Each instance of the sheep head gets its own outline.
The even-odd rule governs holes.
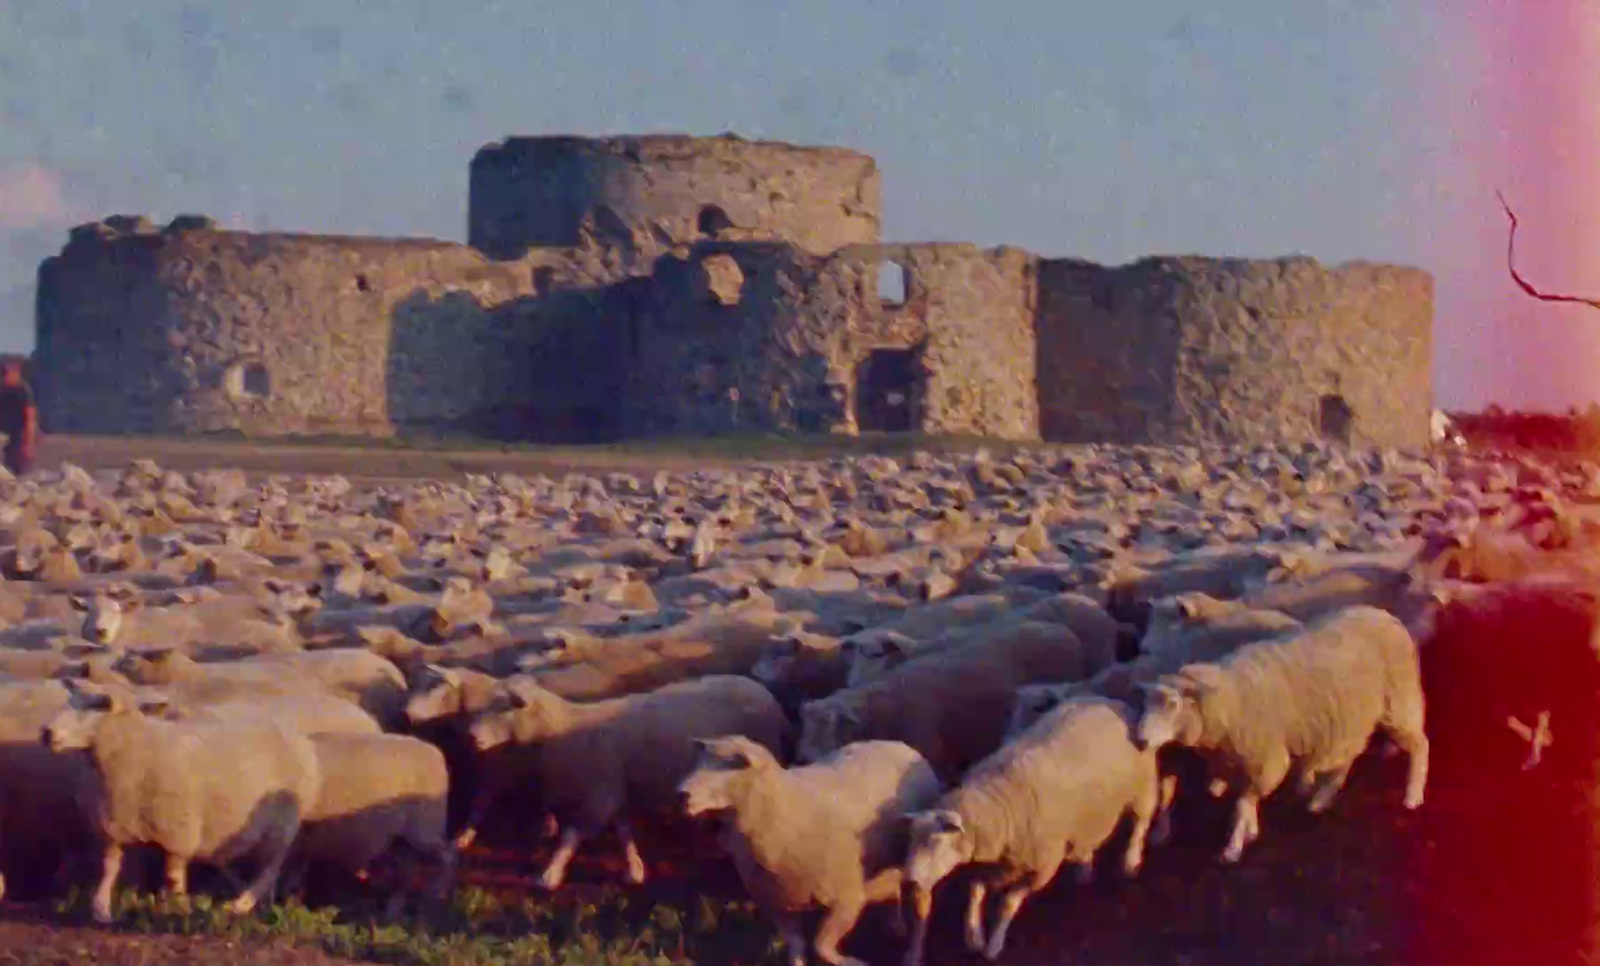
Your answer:
[[[91,748],[107,722],[119,717],[166,713],[169,703],[163,698],[139,698],[118,690],[108,690],[81,682],[68,683],[70,694],[70,705],[52,717],[41,731],[41,744],[57,753],[66,753]]]
[[[131,600],[126,604],[110,593],[103,592],[87,597],[74,596],[69,599],[73,608],[84,614],[84,620],[79,634],[86,640],[103,645],[109,645],[114,642],[121,630],[125,614],[134,605]]]
[[[853,740],[861,727],[861,716],[856,708],[835,699],[823,699],[802,704],[800,709],[801,729],[795,752],[795,762],[803,764],[815,762]]]
[[[533,744],[560,730],[565,720],[561,712],[562,700],[529,680],[515,687],[502,688],[493,709],[479,713],[467,730],[474,749],[485,752],[509,743],[524,745]]]
[[[193,675],[196,670],[196,665],[192,658],[172,648],[159,648],[127,653],[112,668],[135,683],[143,685],[169,684]]]
[[[905,877],[917,890],[928,892],[959,866],[969,861],[973,853],[973,837],[960,813],[952,809],[934,809],[909,814],[909,846],[904,871]]]
[[[1021,734],[1047,713],[1060,704],[1063,699],[1060,686],[1053,684],[1030,684],[1018,688],[1015,694],[1012,707],[1012,714],[1007,733],[1008,737]]]
[[[464,710],[463,703],[464,690],[459,675],[452,669],[427,663],[416,672],[405,709],[405,716],[413,726],[458,714]]]
[[[883,631],[858,641],[850,654],[846,686],[854,687],[880,677],[902,664],[916,649],[915,642],[903,634],[892,631]]]
[[[776,636],[763,648],[758,660],[752,668],[750,673],[753,678],[764,685],[770,687],[777,685],[786,677],[790,667],[802,651],[804,644],[798,634],[790,633]]]
[[[1176,676],[1168,676],[1156,682],[1142,686],[1144,709],[1135,728],[1135,741],[1143,749],[1157,750],[1171,743],[1191,748],[1199,742],[1203,730],[1197,682],[1182,681]]]
[[[695,740],[698,756],[694,769],[678,786],[680,806],[686,815],[693,817],[734,808],[760,773],[779,766],[769,751],[755,742],[742,736],[731,735]]]

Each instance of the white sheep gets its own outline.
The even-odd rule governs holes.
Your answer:
[[[428,894],[437,901],[447,895],[456,859],[446,837],[447,801],[450,778],[442,751],[430,744],[414,737],[388,734],[323,734],[311,735],[321,779],[317,798],[305,814],[284,873],[285,891],[293,891],[308,865],[330,863],[354,873],[364,873],[382,856],[396,849],[426,860],[435,870]],[[397,912],[404,893],[394,892],[387,911],[392,916]]]
[[[1084,646],[1096,670],[1116,660],[1119,625],[1096,601],[1081,594],[1063,592],[977,625],[955,627],[929,641],[919,642],[895,631],[875,629],[854,636],[843,643],[849,663],[846,686],[855,687],[880,677],[909,660],[949,647],[988,642],[1026,622],[1060,625],[1069,628]]]
[[[925,759],[905,743],[886,741],[856,742],[813,764],[786,769],[767,748],[743,736],[720,736],[699,741],[700,755],[695,771],[680,784],[684,808],[690,816],[716,814],[723,818],[721,841],[731,854],[745,886],[759,907],[775,920],[787,947],[791,966],[803,966],[807,945],[799,917],[815,907],[826,911],[812,943],[819,959],[831,966],[861,966],[860,961],[839,953],[838,944],[849,933],[868,904],[900,900],[906,840],[904,814],[932,806],[942,787]]]
[[[63,680],[33,681],[0,682],[0,826],[7,834],[4,850],[0,852],[0,872],[46,872],[44,860],[57,860],[53,870],[58,878],[76,867],[91,832],[86,812],[77,804],[81,791],[93,782],[88,763],[79,756],[57,755],[41,744],[39,736],[51,718],[72,706],[73,683]]]
[[[968,948],[994,961],[1002,951],[1010,925],[1026,898],[1050,884],[1063,862],[1078,866],[1080,882],[1092,878],[1095,854],[1128,815],[1133,828],[1121,862],[1124,875],[1134,877],[1142,865],[1147,837],[1159,844],[1167,833],[1154,749],[1139,748],[1133,736],[1135,717],[1123,703],[1089,696],[1064,703],[971,770],[959,786],[945,793],[934,807],[912,815],[905,877],[913,891],[917,915],[907,966],[920,966],[934,887],[960,865],[980,864],[993,870],[970,885],[964,937]],[[990,889],[1003,889],[998,916],[985,942],[982,924],[983,903]],[[1151,830],[1159,814],[1163,822]]]
[[[1236,598],[1273,582],[1295,576],[1312,565],[1312,559],[1305,554],[1274,547],[1250,546],[1242,548],[1209,549],[1185,553],[1151,569],[1123,568],[1105,581],[1102,588],[1106,596],[1106,608],[1115,619],[1142,629],[1147,626],[1151,606],[1154,601],[1179,594],[1199,591],[1221,599]]]
[[[90,810],[104,846],[104,867],[93,901],[93,917],[102,924],[112,921],[112,891],[120,874],[126,845],[154,845],[166,852],[166,882],[173,896],[186,897],[188,864],[199,859],[222,867],[253,855],[261,860],[257,876],[230,905],[232,911],[245,914],[270,897],[305,810],[315,803],[319,788],[316,755],[309,738],[291,729],[263,719],[170,721],[149,716],[114,692],[99,701],[59,712],[44,729],[43,739],[54,752],[86,751],[95,777]]]
[[[949,648],[901,665],[879,679],[800,706],[801,729],[795,759],[808,763],[852,741],[870,739],[901,740],[920,751],[946,781],[961,773],[964,768],[992,752],[1003,740],[1016,690],[1025,684],[1078,680],[1089,676],[1102,666],[1071,631],[1058,625],[1024,621],[1008,629],[998,639]]]
[[[525,675],[499,679],[475,670],[424,665],[417,669],[404,715],[412,731],[441,747],[451,774],[451,820],[455,829],[455,847],[459,850],[471,846],[488,811],[521,777],[514,764],[501,765],[497,760],[515,749],[503,748],[478,753],[472,746],[468,731],[475,716],[509,702],[508,693],[525,685],[535,687],[534,679]]]
[[[1270,610],[1256,610],[1196,593],[1178,595],[1158,601],[1153,606],[1151,627],[1146,637],[1151,647],[1131,662],[1111,663],[1087,680],[1028,685],[1018,689],[1007,734],[1019,734],[1056,705],[1072,697],[1095,695],[1123,701],[1136,712],[1143,710],[1143,686],[1181,669],[1185,664],[1219,660],[1243,645],[1276,636],[1298,632],[1304,625],[1290,616]]]
[[[1357,605],[1321,619],[1299,633],[1246,645],[1219,661],[1191,664],[1149,686],[1138,730],[1139,740],[1153,749],[1172,743],[1201,751],[1244,779],[1230,839],[1221,856],[1223,863],[1237,862],[1247,844],[1259,837],[1259,802],[1280,787],[1293,765],[1300,765],[1299,791],[1309,796],[1309,811],[1319,814],[1331,804],[1376,730],[1384,729],[1409,756],[1409,771],[1404,806],[1413,810],[1423,803],[1429,744],[1424,729],[1425,705],[1416,643],[1400,619],[1377,608]]]
[[[113,667],[136,684],[165,686],[177,689],[190,699],[217,700],[259,692],[285,694],[316,688],[359,705],[390,731],[403,724],[408,691],[404,675],[391,661],[359,648],[334,648],[293,654],[262,655],[225,662],[201,662],[170,648],[127,653]]]
[[[795,631],[778,635],[764,648],[761,657],[750,671],[750,676],[764,685],[777,697],[787,712],[796,711],[802,702],[822,698],[846,686],[849,669],[838,638],[804,631]]]
[[[544,888],[557,889],[580,842],[609,826],[615,829],[626,852],[628,881],[638,884],[647,875],[627,817],[636,811],[673,811],[678,783],[693,769],[698,753],[695,738],[741,733],[777,752],[788,734],[788,723],[772,694],[749,677],[710,675],[648,692],[589,703],[574,703],[540,687],[521,687],[508,693],[509,710],[481,713],[468,730],[479,753],[512,744],[529,754],[525,761],[562,828],[559,845],[539,881]]]

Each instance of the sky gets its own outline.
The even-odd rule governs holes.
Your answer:
[[[137,0],[0,0],[0,352],[32,348],[33,281],[39,260],[59,250],[70,226],[114,213],[207,213],[236,228],[465,238],[468,161],[479,146],[511,134],[718,133],[852,147],[875,155],[883,172],[884,236],[891,241],[971,241],[1118,264],[1149,254],[1356,259],[1420,265],[1436,275],[1435,397],[1440,406],[1562,408],[1600,399],[1600,312],[1528,300],[1507,277],[1501,189],[1521,218],[1517,265],[1540,288],[1600,294],[1600,190],[1583,190],[1600,141],[1600,98],[1578,96],[1599,83],[1600,10],[1581,15],[1583,0],[1132,0],[1081,4],[1031,0],[587,0],[583,3],[536,0]]]

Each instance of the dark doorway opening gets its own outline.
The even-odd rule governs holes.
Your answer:
[[[1320,397],[1318,419],[1320,433],[1325,439],[1348,446],[1351,443],[1355,419],[1355,413],[1343,396],[1335,393]]]
[[[871,351],[857,368],[855,402],[857,424],[860,430],[872,432],[909,432],[914,428],[913,407],[921,380],[916,349],[881,349]]]
[[[700,209],[697,220],[697,228],[700,235],[706,238],[714,239],[728,229],[735,227],[731,219],[724,209],[716,205],[706,205]]]

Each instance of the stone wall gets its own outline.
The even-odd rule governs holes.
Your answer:
[[[63,251],[40,266],[35,359],[42,426],[47,432],[240,431],[252,434],[377,434],[417,427],[527,440],[593,441],[635,435],[761,431],[907,431],[1029,440],[1182,443],[1333,438],[1405,446],[1429,439],[1433,279],[1418,269],[1357,263],[1328,269],[1309,259],[1148,258],[1119,268],[962,244],[879,244],[880,175],[872,158],[852,151],[718,137],[515,138],[483,148],[472,161],[468,246],[443,241],[228,232],[199,216],[181,216],[162,229],[141,218],[117,216],[75,229]],[[904,273],[901,298],[880,298],[879,273],[888,264]]]
[[[254,434],[317,433],[389,434],[398,426],[479,427],[546,400],[581,406],[573,391],[605,392],[604,380],[561,379],[595,364],[552,366],[546,379],[529,378],[548,342],[570,356],[572,322],[594,320],[611,279],[606,267],[572,252],[540,252],[518,262],[495,262],[464,245],[427,240],[220,232],[202,221],[181,219],[161,230],[140,219],[116,218],[76,229],[63,251],[40,266],[36,356],[42,428],[49,432],[197,431],[235,429]]]
[[[1419,269],[1362,263],[1326,267],[1304,257],[1262,260],[1173,257],[1144,259],[1126,266],[1105,267],[1074,260],[1043,260],[1039,266],[1039,386],[1043,435],[1049,440],[1190,443],[1264,439],[1299,441],[1330,436],[1383,445],[1419,445],[1427,442],[1431,394],[1433,287],[1431,275]]]
[[[881,176],[872,157],[845,149],[745,140],[729,135],[709,139],[670,134],[605,138],[517,137],[483,147],[473,158],[470,171],[468,242],[496,258],[518,258],[530,247],[597,247],[614,249],[633,264],[646,263],[667,250],[708,240],[787,241],[811,253],[825,254],[848,244],[879,241]]]
[[[936,434],[968,434],[1020,439],[1038,438],[1038,414],[1034,380],[1032,257],[1014,249],[983,250],[964,244],[850,246],[824,258],[785,244],[705,243],[687,255],[663,258],[654,277],[648,307],[634,323],[635,360],[623,422],[629,434],[707,433],[744,430],[857,432],[863,429],[907,429]],[[872,381],[865,368],[886,356],[903,371],[904,385],[892,385],[906,425],[874,425],[866,418]],[[905,299],[888,306],[879,299],[878,272],[883,263],[898,263],[905,271]]]

